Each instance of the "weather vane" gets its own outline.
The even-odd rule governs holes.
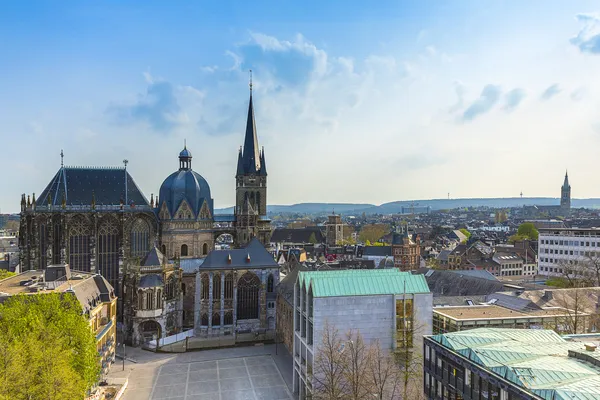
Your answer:
[[[249,73],[249,78],[250,76],[249,82],[249,86],[251,92],[253,88],[252,77],[252,71],[250,68]]]
[[[125,160],[124,158],[123,163],[125,167],[126,168],[129,161],[126,159]]]
[[[64,154],[62,148],[61,150],[61,154],[60,152],[61,160],[61,167],[65,166],[64,165],[63,160],[64,162]]]

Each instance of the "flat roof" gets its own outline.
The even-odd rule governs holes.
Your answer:
[[[95,274],[84,272],[72,271],[71,280],[60,280],[52,282],[48,282],[49,285],[45,285],[46,289],[42,291],[32,290],[35,286],[31,284],[27,285],[21,284],[21,282],[33,281],[44,276],[44,271],[40,270],[30,270],[2,280],[0,280],[0,296],[3,294],[11,295],[24,294],[34,294],[42,292],[63,292],[69,288],[94,276]],[[72,279],[75,277],[82,277],[79,279]],[[43,282],[42,278],[39,282]]]
[[[555,307],[539,310],[534,310],[526,312],[522,312],[495,305],[474,305],[470,306],[445,306],[432,308],[434,312],[457,321],[486,320],[495,319],[525,319],[535,317],[544,317],[563,316],[568,315],[567,310],[559,307]],[[588,315],[581,313],[581,316]]]

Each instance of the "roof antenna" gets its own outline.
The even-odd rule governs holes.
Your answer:
[[[61,160],[61,169],[64,165],[64,154],[62,148],[61,150],[61,154],[60,152]]]
[[[252,71],[250,68],[249,73],[249,84],[250,92],[252,93],[253,86],[252,79]]]

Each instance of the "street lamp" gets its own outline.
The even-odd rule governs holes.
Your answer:
[[[125,364],[125,360],[126,356],[125,351],[125,345],[124,341],[122,345],[123,349],[123,370],[124,372]]]

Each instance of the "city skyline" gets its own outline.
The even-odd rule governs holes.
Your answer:
[[[543,7],[515,2],[485,4],[463,1],[428,8],[416,2],[383,2],[369,8],[314,3],[277,9],[262,3],[251,6],[235,2],[218,9],[208,4],[174,6],[109,2],[101,6],[68,2],[50,6],[40,3],[35,7],[11,4],[0,17],[0,49],[9,62],[0,63],[0,105],[6,114],[0,124],[4,149],[5,180],[0,196],[0,210],[17,213],[21,193],[40,193],[60,166],[62,148],[65,165],[122,166],[122,159],[129,159],[128,170],[146,196],[157,195],[160,184],[177,166],[177,157],[185,139],[194,156],[192,167],[209,181],[216,209],[233,205],[237,151],[243,139],[248,98],[248,69],[252,69],[257,132],[269,163],[269,204],[323,202],[380,204],[399,200],[445,198],[449,191],[452,198],[519,197],[557,197],[567,168],[574,198],[600,197],[600,180],[589,166],[600,140],[600,118],[596,112],[600,96],[600,19],[592,2],[550,2]]]

